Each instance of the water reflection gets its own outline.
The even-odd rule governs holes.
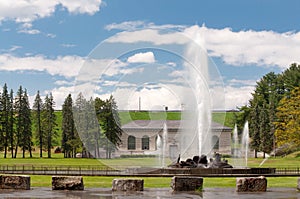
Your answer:
[[[0,190],[0,198],[16,198],[14,199],[23,198],[33,198],[31,199],[39,198],[43,199],[54,198],[62,198],[81,199],[85,198],[92,199],[135,199],[139,198],[144,199],[185,199],[222,199],[226,198],[237,199],[251,199],[255,198],[261,199],[265,199],[269,198],[274,199],[281,199],[283,198],[296,199],[300,198],[300,193],[296,189],[288,188],[270,188],[267,192],[259,193],[237,193],[234,188],[207,188],[201,193],[188,192],[172,193],[170,189],[166,188],[158,189],[146,189],[142,192],[133,192],[129,193],[119,192],[112,192],[109,188],[103,189],[96,188],[92,189],[87,189],[84,191],[52,191],[51,188],[37,188],[35,187],[30,190],[19,191],[11,190]]]

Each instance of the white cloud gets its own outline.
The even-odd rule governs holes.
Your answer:
[[[169,31],[160,31],[164,28],[169,26],[156,26],[152,23],[152,27],[157,27],[153,30],[149,24],[149,29],[137,30],[129,32],[121,32],[108,39],[107,42],[136,43],[139,42],[150,42],[155,45],[174,44],[186,44],[189,40],[189,38],[205,48],[210,56],[216,57],[220,57],[225,63],[237,66],[249,65],[268,66],[276,66],[282,69],[288,68],[290,64],[294,62],[300,62],[300,32],[291,32],[279,33],[272,31],[262,31],[248,30],[234,31],[229,28],[219,29],[208,28],[204,26],[199,27],[198,25],[184,28],[177,28],[182,31],[175,32]],[[136,22],[132,22],[132,24],[142,24],[138,21]],[[188,38],[185,39],[182,35],[183,32]],[[113,27],[118,27],[116,23]],[[118,26],[123,27],[122,23]],[[130,24],[130,22],[126,22],[126,24]],[[173,25],[174,29],[177,26]]]
[[[115,29],[122,30],[136,30],[138,28],[144,28],[145,26],[145,22],[143,21],[124,21],[126,22],[118,23],[113,23],[106,26],[105,25],[105,29],[110,31],[111,30]]]
[[[132,56],[128,57],[127,62],[130,63],[153,63],[155,62],[155,58],[153,52],[146,52],[144,53],[139,53],[135,54]]]
[[[254,88],[254,86],[243,86],[239,87],[227,86],[223,89],[225,89],[225,109],[229,110],[230,109],[235,109],[238,107],[240,107],[248,104],[249,98],[250,100],[252,96],[251,93],[253,92]]]
[[[102,2],[101,0],[46,0],[48,1],[40,0],[16,0],[12,1],[8,0],[2,0],[0,3],[0,21],[5,20],[12,20],[18,22],[22,22],[24,23],[31,22],[40,18],[44,18],[53,15],[58,6],[61,6],[66,9],[73,14],[88,14],[92,15],[100,10],[100,6]]]
[[[231,85],[240,85],[255,86],[257,81],[258,80],[242,80],[236,79],[232,79],[227,82]]]
[[[62,47],[67,48],[71,48],[77,46],[74,44],[61,44]]]
[[[173,44],[184,44],[188,42],[188,38],[183,37],[182,33],[178,32],[167,33],[161,34],[160,30],[158,29],[145,29],[141,30],[138,30],[130,32],[122,32],[118,33],[114,36],[106,40],[106,42],[110,42],[114,43],[117,42],[126,43],[147,42],[151,42],[156,45]]]
[[[59,86],[66,85],[74,85],[74,82],[70,81],[62,80],[58,80],[54,82],[54,84]]]
[[[41,55],[32,56],[28,57],[18,57],[8,54],[2,54],[0,57],[0,70],[11,71],[30,70],[41,71],[45,71],[51,75],[60,75],[66,77],[73,77],[77,75],[80,69],[84,62],[84,58],[77,56],[60,56],[54,59],[49,59]]]
[[[35,29],[21,29],[23,30],[19,30],[18,33],[31,34],[31,35],[40,34],[41,32],[39,30]]]
[[[155,25],[155,24],[150,22],[150,23],[145,22],[145,21],[138,20],[136,21],[127,21],[119,23],[113,23],[106,26],[105,27],[106,30],[110,30],[109,31],[114,29],[119,30],[131,31],[144,28],[163,29],[183,29],[187,27],[183,25],[166,24],[162,25]]]

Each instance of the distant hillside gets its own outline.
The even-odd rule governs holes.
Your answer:
[[[162,111],[156,111],[158,112],[152,111],[120,111],[119,113],[121,121],[122,124],[126,124],[130,122],[130,121],[139,120],[151,120],[149,119],[156,120],[163,120],[167,118],[169,120],[180,120],[181,118],[181,112],[177,111],[176,112],[170,111],[166,112]],[[224,122],[224,125],[230,127],[234,128],[234,114],[240,114],[237,112],[213,112],[212,116],[212,120],[215,122],[223,124]]]

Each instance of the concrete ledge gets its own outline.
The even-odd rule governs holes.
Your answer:
[[[112,191],[143,191],[144,187],[144,180],[142,179],[114,179],[112,183]]]
[[[190,176],[174,176],[171,181],[171,187],[173,190],[174,191],[194,191],[199,190],[197,191],[202,191],[203,187],[203,179],[202,177]]]
[[[30,176],[21,176],[23,175],[17,176],[1,175],[0,178],[0,189],[15,189],[30,190]]]
[[[237,178],[236,181],[236,191],[239,192],[266,192],[267,188],[267,179],[263,176],[259,176],[261,177],[242,178]]]
[[[82,176],[52,176],[52,190],[84,190],[84,187],[83,180]]]

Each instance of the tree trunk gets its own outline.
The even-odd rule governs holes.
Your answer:
[[[22,158],[25,158],[25,147],[23,147],[22,150]]]
[[[43,150],[42,137],[40,135],[40,158],[44,157],[43,156]]]

